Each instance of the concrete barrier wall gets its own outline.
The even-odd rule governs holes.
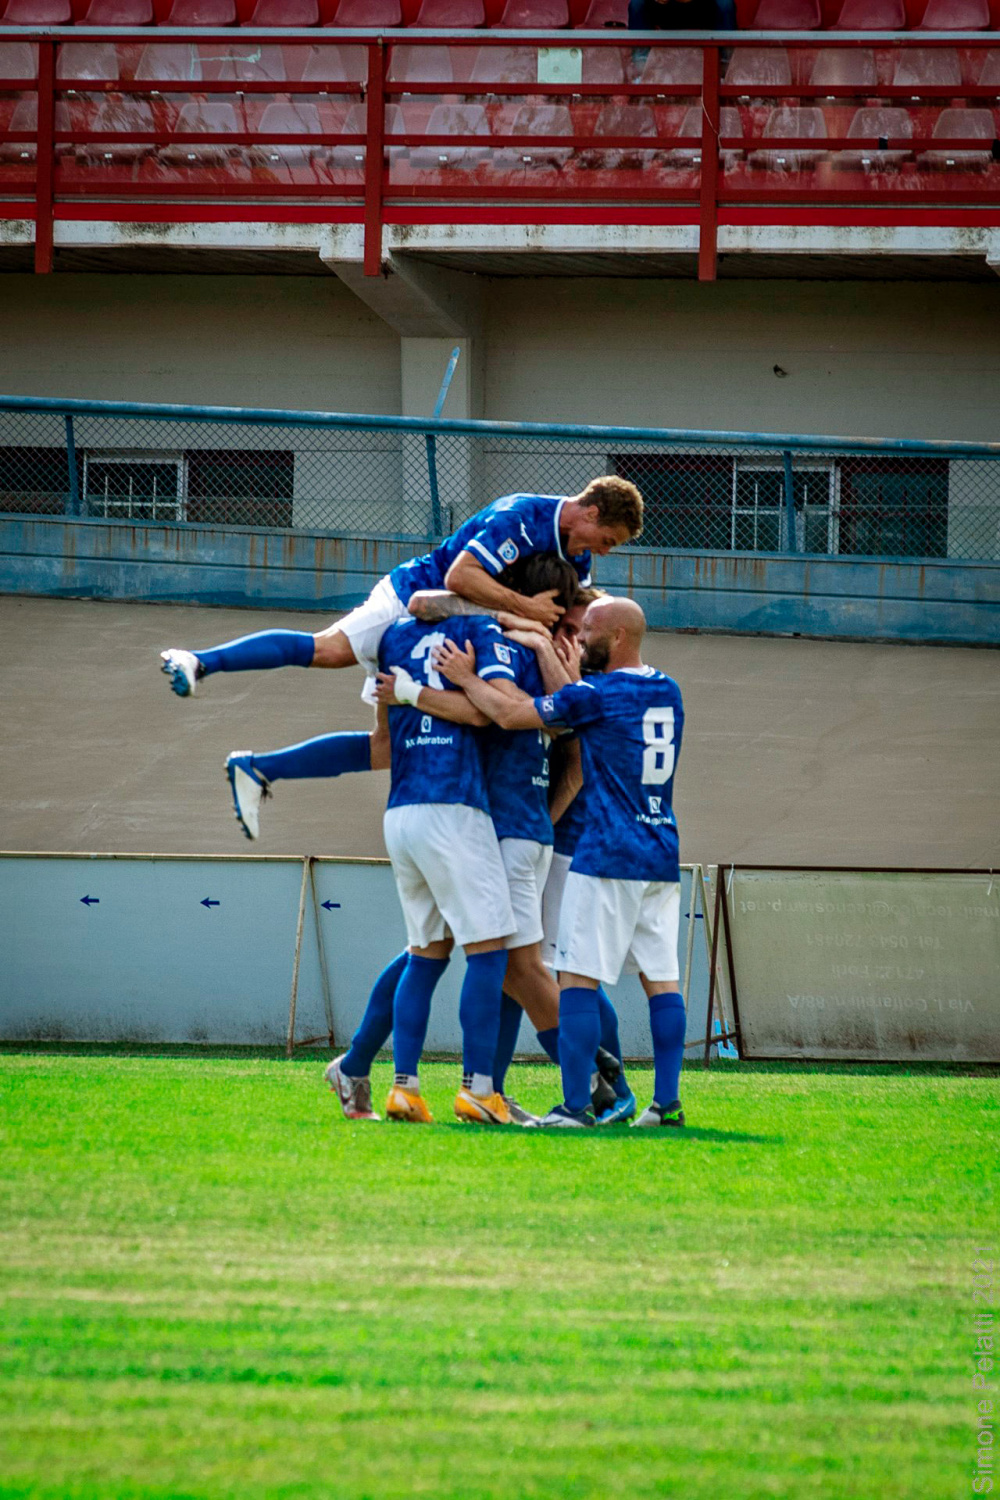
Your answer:
[[[276,1045],[286,1040],[303,867],[300,857],[1,855],[0,864],[0,1040],[143,1042]],[[388,861],[316,860],[314,867],[316,900],[307,888],[298,986],[296,1037],[328,1034],[317,934],[320,921],[337,1044],[346,1043],[361,1018],[374,977],[406,945],[402,918]],[[695,926],[688,1003],[688,1039],[704,1038],[709,979],[703,917],[691,915],[691,869],[685,870],[679,948],[683,976],[689,923]],[[460,952],[452,960],[435,997],[427,1043],[429,1051],[460,1053],[458,998],[465,966]],[[651,1058],[647,1003],[636,978],[629,977],[610,993],[619,1011],[623,1049],[629,1057]],[[529,1022],[524,1022],[518,1053],[542,1056]]]
[[[612,589],[628,590],[644,606],[652,628],[808,635],[839,639],[877,639],[958,644],[1000,644],[1000,563],[872,561],[831,557],[717,553],[671,553],[635,548],[598,561],[597,581]],[[263,530],[2,516],[0,520],[0,593],[239,606],[269,606],[335,612],[352,608],[390,567],[421,550],[419,542]]]

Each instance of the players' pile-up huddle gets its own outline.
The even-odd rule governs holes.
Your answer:
[[[633,1124],[683,1126],[678,1090],[686,1017],[678,983],[679,853],[671,790],[684,719],[677,683],[641,662],[645,617],[637,604],[590,588],[590,560],[639,535],[643,501],[633,485],[614,476],[595,480],[576,497],[513,495],[477,513],[431,554],[403,563],[377,585],[366,602],[325,633],[268,630],[206,651],[165,650],[162,667],[182,698],[210,673],[298,666],[366,667],[365,699],[378,705],[375,732],[326,735],[270,754],[234,752],[226,763],[238,820],[249,838],[258,837],[260,806],[275,781],[391,768],[391,786],[384,829],[410,944],[378,977],[352,1047],[325,1070],[348,1119],[374,1119],[369,1078],[372,1061],[392,1034],[396,1074],[385,1108],[390,1119],[430,1123],[418,1073],[434,991],[457,941],[468,959],[460,1000],[464,1077],[453,1106],[461,1121],[582,1128],[631,1120],[637,1107],[623,1070],[616,1013],[602,986],[637,971],[649,1000],[655,1069],[654,1099]],[[504,1090],[524,1011],[545,1051],[561,1067],[564,1100],[539,1121]]]

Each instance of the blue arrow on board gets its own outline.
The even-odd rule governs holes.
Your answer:
[[[210,898],[203,898],[200,903],[206,908],[210,908],[213,906],[218,906],[221,904],[218,900],[214,900]]]
[[[325,910],[340,909],[341,903],[334,903],[328,900],[327,900],[320,904]]]
[[[95,898],[89,895],[86,895],[82,898],[80,898],[81,904],[91,905],[92,904],[99,904],[101,898]]]

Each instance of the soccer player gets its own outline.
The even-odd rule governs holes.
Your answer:
[[[454,1102],[459,1119],[498,1124],[511,1123],[508,1107],[493,1085],[493,1067],[500,1025],[502,987],[507,964],[505,941],[516,929],[503,862],[491,818],[476,728],[485,721],[463,695],[445,688],[432,663],[432,652],[450,643],[470,646],[479,659],[476,674],[481,680],[512,679],[511,651],[495,622],[474,616],[433,626],[410,619],[392,624],[382,639],[379,664],[385,673],[403,671],[409,676],[412,702],[389,710],[392,780],[383,828],[407,929],[409,957],[395,991],[393,1015],[395,1078],[385,1109],[391,1119],[430,1123],[431,1114],[420,1092],[418,1069],[434,992],[456,941],[465,949],[467,961],[459,1012],[463,1035],[463,1082]],[[453,723],[423,712],[413,704],[424,686],[454,698]]]
[[[560,1059],[565,1100],[543,1118],[542,1125],[577,1127],[595,1124],[590,1107],[590,1070],[601,1032],[598,990],[602,983],[615,984],[624,966],[637,971],[649,1001],[655,1071],[653,1100],[635,1126],[684,1126],[678,1091],[685,1032],[685,1011],[680,991],[677,947],[680,883],[677,825],[671,806],[674,771],[683,727],[683,704],[675,681],[643,664],[640,653],[646,620],[633,600],[602,598],[589,606],[581,630],[583,671],[592,675],[528,704],[512,703],[476,676],[475,653],[450,641],[435,652],[435,666],[495,722],[509,729],[574,728],[580,740],[588,814],[564,887],[555,959],[560,975]]]
[[[432,552],[399,565],[376,585],[367,601],[320,634],[275,629],[261,632],[209,649],[172,648],[161,653],[163,668],[175,693],[183,697],[193,695],[200,679],[218,671],[266,670],[286,666],[340,668],[359,663],[367,670],[366,698],[372,700],[380,639],[388,625],[406,614],[409,598],[418,590],[446,588],[487,609],[512,611],[550,627],[561,613],[552,596],[527,599],[501,584],[499,575],[519,558],[552,551],[571,562],[582,584],[589,583],[591,554],[602,556],[638,535],[642,526],[642,499],[634,484],[617,476],[604,476],[591,481],[581,493],[569,497],[520,494],[500,498],[474,515]],[[356,744],[342,747],[353,761],[343,769],[363,769],[368,737],[358,735]]]
[[[558,989],[542,963],[539,942],[541,935],[540,894],[551,850],[552,830],[548,809],[547,737],[536,731],[512,734],[493,728],[482,737],[487,791],[517,925],[507,944],[507,964],[498,1043],[493,1066],[494,1090],[505,1097],[513,1122],[526,1125],[536,1119],[505,1092],[506,1074],[516,1046],[523,1008],[533,1023],[545,1052],[558,1064]],[[372,1113],[369,1077],[372,1062],[392,1031],[393,994],[400,973],[397,959],[379,977],[348,1053],[330,1063],[325,1075],[349,1119],[378,1118]],[[586,607],[574,603],[577,588],[575,572],[554,555],[541,554],[509,569],[509,582],[528,596],[555,589],[555,598],[566,610],[557,627],[557,637],[572,639],[577,635]],[[542,630],[548,649],[541,669],[535,651],[508,642],[507,649],[514,685],[494,677],[514,698],[530,702],[530,696],[565,685],[571,677],[555,651],[551,634]],[[399,668],[379,676],[378,696],[383,711],[400,700],[424,712],[453,716],[458,697],[415,682],[406,670]]]

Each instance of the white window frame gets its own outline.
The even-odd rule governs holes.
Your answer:
[[[155,464],[172,467],[177,471],[177,493],[160,509],[154,496],[152,504],[152,516],[140,515],[141,520],[183,521],[186,517],[187,489],[187,464],[184,452],[169,450],[89,450],[84,454],[83,473],[83,494],[87,513],[107,519],[135,519],[135,509],[149,510],[149,501],[136,502],[134,507],[131,496],[126,500],[109,500],[106,493],[102,500],[100,493],[91,493],[89,481],[89,465],[94,464],[122,466]]]

